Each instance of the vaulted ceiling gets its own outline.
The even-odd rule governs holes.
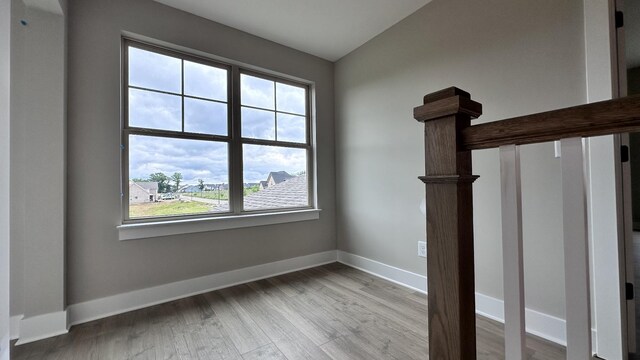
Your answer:
[[[428,3],[431,0],[232,0],[154,0],[167,5],[185,11],[307,53],[332,61],[336,61]]]

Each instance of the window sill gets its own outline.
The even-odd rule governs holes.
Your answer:
[[[162,221],[146,223],[126,224],[118,226],[119,236],[119,240],[129,240],[174,235],[223,230],[269,225],[302,221],[315,220],[319,219],[320,209],[310,209],[282,212],[242,215],[213,218]]]

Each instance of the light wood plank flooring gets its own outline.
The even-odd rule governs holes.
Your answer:
[[[244,360],[267,359],[427,359],[427,311],[425,295],[415,292],[341,264],[335,263],[328,265],[297,272],[188,298],[72,327],[68,334],[12,348],[11,358],[16,360],[31,359],[234,359]],[[478,318],[478,359],[504,359],[503,332],[501,324],[484,318]],[[564,348],[535,337],[528,337],[528,358],[552,360],[565,358]]]

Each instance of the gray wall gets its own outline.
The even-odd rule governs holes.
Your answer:
[[[10,183],[14,188],[10,197],[10,235],[11,239],[10,246],[10,254],[11,258],[10,267],[10,284],[11,294],[10,299],[11,315],[24,314],[23,293],[23,285],[24,281],[23,268],[24,238],[24,224],[23,219],[18,223],[18,214],[24,219],[24,203],[18,200],[18,196],[22,201],[24,191],[19,178],[15,176],[17,172],[16,166],[20,166],[21,159],[16,157],[16,135],[17,124],[13,124],[11,128],[10,143],[11,150],[10,158],[11,162]],[[19,22],[25,13],[26,9],[22,1],[11,0],[11,43],[12,51],[10,52],[11,62],[11,80],[10,84],[11,96],[11,102],[14,106],[11,107],[11,118],[16,115],[16,95],[22,85],[16,81],[19,67],[21,64],[22,51],[18,51],[17,44],[22,42],[23,36],[19,28]]]
[[[496,0],[471,1],[459,0],[435,0],[336,63],[336,154],[338,214],[338,249],[359,255],[416,273],[425,274],[425,259],[417,257],[417,241],[425,238],[425,221],[418,207],[424,195],[424,186],[416,177],[424,173],[424,142],[422,128],[412,117],[412,108],[421,104],[423,95],[453,85],[469,91],[473,98],[484,104],[484,114],[478,123],[584,103],[586,99],[583,12],[581,0],[562,1]],[[560,317],[564,317],[564,290],[563,261],[560,163],[554,156],[552,143],[522,147],[526,301],[527,307]],[[502,299],[502,263],[501,256],[499,166],[497,149],[474,152],[474,173],[481,176],[474,186],[476,266],[476,290],[486,295]]]
[[[11,311],[12,315],[23,314],[27,317],[61,311],[65,308],[64,270],[65,212],[65,85],[65,24],[63,16],[25,7],[21,0],[12,0],[11,126],[11,226]],[[20,25],[20,20],[26,20],[27,26]]]
[[[68,236],[67,240],[68,304],[76,303],[161,284],[328,250],[336,249],[333,93],[333,64],[329,62],[165,6],[150,0],[75,0],[68,3],[69,16],[68,139]],[[303,222],[242,229],[118,242],[117,226],[121,217],[120,194],[120,38],[124,31],[313,81],[316,85],[318,161],[318,203],[322,210],[319,221]]]
[[[9,139],[10,125],[10,95],[9,91],[10,71],[10,26],[11,16],[9,0],[0,0],[0,7],[0,179],[9,179],[10,171]],[[10,183],[5,180],[0,183],[0,360],[9,360],[9,328],[10,304],[9,295],[10,291],[9,275],[10,271],[9,260],[9,252],[10,248],[9,239],[9,227],[10,215],[9,205]]]

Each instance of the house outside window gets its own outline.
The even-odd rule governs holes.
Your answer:
[[[237,65],[225,63],[128,39],[123,39],[122,189],[123,223],[131,223],[173,219],[219,217],[313,208],[313,161],[309,85],[281,77],[249,70]]]

